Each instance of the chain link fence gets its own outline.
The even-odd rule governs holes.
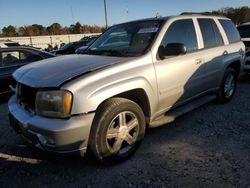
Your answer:
[[[49,45],[53,47],[58,46],[59,48],[61,44],[66,43],[77,41],[84,37],[95,35],[100,35],[100,33],[92,33],[90,34],[79,34],[61,35],[54,35],[44,36],[40,36],[14,37],[8,37],[0,38],[0,40],[9,40],[17,42],[22,45],[27,45],[43,49],[48,48]]]

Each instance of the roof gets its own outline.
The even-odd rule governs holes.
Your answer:
[[[212,12],[184,12],[179,15],[190,15],[199,16],[203,16],[218,17],[225,18],[225,16],[211,13]]]
[[[41,50],[30,46],[12,46],[10,47],[6,47],[0,48],[0,52],[2,50],[28,50],[38,53],[49,54],[47,55],[56,56],[48,52],[44,51]]]
[[[136,20],[131,21],[127,22],[124,22],[127,23],[139,22],[148,21],[165,21],[171,18],[198,18],[196,17],[203,18],[213,18],[228,19],[230,18],[227,18],[227,17],[219,15],[214,15],[210,13],[202,13],[188,12],[184,12],[179,15],[175,15],[163,17],[159,16],[159,17],[148,18]],[[124,23],[120,23],[123,24],[124,24]],[[119,25],[121,24],[116,24]]]
[[[1,49],[22,49],[35,50],[42,51],[38,49],[30,46],[26,46],[20,45],[21,46],[16,46],[6,47],[0,48]]]

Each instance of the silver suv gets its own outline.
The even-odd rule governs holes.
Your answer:
[[[92,44],[84,55],[72,55],[57,57],[28,65],[17,70],[13,75],[17,82],[16,93],[8,102],[10,123],[13,128],[32,144],[46,150],[61,153],[79,151],[82,155],[88,150],[98,159],[104,161],[125,159],[134,153],[145,135],[146,127],[156,127],[171,122],[178,116],[215,99],[221,103],[229,102],[235,93],[237,78],[241,73],[241,68],[245,58],[245,46],[240,40],[239,34],[233,23],[228,18],[193,14],[183,14],[185,15],[140,20],[116,25],[110,28],[105,32]]]

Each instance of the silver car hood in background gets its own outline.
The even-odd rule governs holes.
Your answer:
[[[99,56],[93,55],[68,55],[52,58],[47,59],[30,64],[22,67],[13,73],[13,76],[17,81],[32,87],[41,87],[39,88],[48,87],[57,87],[69,80],[73,78],[93,71],[110,65],[126,61],[128,60],[128,57]]]

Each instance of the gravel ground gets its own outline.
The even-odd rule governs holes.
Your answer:
[[[206,187],[250,187],[250,117],[249,113],[250,109],[250,77],[244,77],[239,83],[237,92],[233,100],[229,103],[225,105],[218,105],[211,103],[204,106],[177,119],[174,123],[147,131],[146,137],[136,153],[128,160],[120,164],[109,166],[100,164],[89,157],[68,156],[54,155],[33,148],[27,147],[21,137],[16,135],[9,126],[7,115],[7,104],[5,103],[0,105],[0,187],[93,187]]]

